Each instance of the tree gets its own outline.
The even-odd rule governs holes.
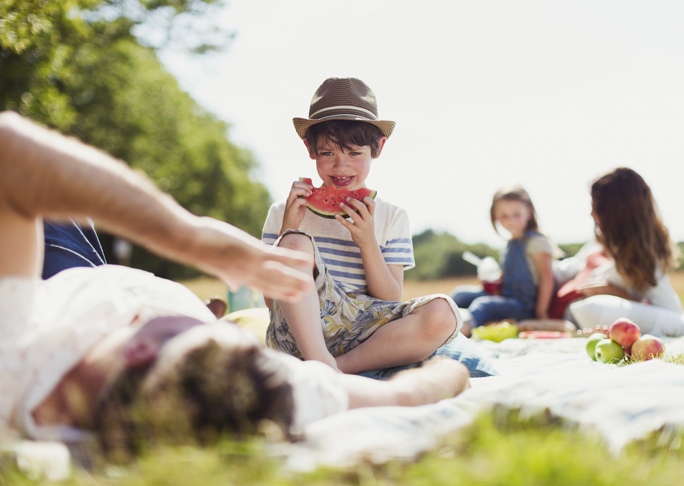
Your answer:
[[[201,11],[200,6],[215,2],[194,0],[84,0],[22,1],[0,0],[0,109],[12,109],[102,149],[145,173],[163,190],[169,193],[182,205],[195,214],[212,216],[232,223],[255,235],[259,234],[271,198],[263,185],[252,179],[256,164],[250,153],[233,145],[227,138],[228,125],[212,116],[181,90],[174,78],[163,69],[152,47],[143,46],[130,32],[133,27],[140,24],[150,15],[162,12],[166,18]],[[138,248],[133,253],[133,264],[167,277],[190,276],[189,270],[159,259]],[[201,42],[192,49],[206,50],[217,44]],[[111,259],[107,248],[110,238],[105,235],[102,243]]]
[[[476,267],[462,259],[463,252],[468,250],[480,257],[491,256],[498,258],[498,252],[484,244],[467,245],[459,240],[454,236],[446,232],[437,233],[429,229],[421,233],[413,236],[414,252],[416,267],[405,275],[408,280],[432,280],[451,277],[476,275]]]

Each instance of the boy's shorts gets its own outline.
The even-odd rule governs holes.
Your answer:
[[[383,301],[359,292],[349,292],[340,287],[329,273],[312,236],[300,231],[288,230],[279,237],[274,246],[278,246],[283,236],[289,233],[301,234],[311,238],[317,272],[315,286],[319,297],[321,321],[327,348],[334,358],[348,352],[365,341],[378,329],[389,322],[410,315],[419,307],[439,298],[445,299],[451,307],[457,320],[457,327],[453,334],[446,339],[442,346],[454,340],[463,324],[457,307],[451,298],[443,294],[436,294],[415,298],[405,302]],[[266,343],[268,347],[279,350],[299,358],[303,358],[281,309],[279,301],[273,299],[270,311],[271,320],[266,335]]]

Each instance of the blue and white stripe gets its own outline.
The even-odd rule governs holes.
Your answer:
[[[365,291],[367,286],[364,267],[359,247],[352,241],[348,231],[338,221],[321,218],[308,212],[300,226],[301,230],[313,236],[320,254],[330,274],[341,287],[348,291]],[[405,269],[412,268],[415,264],[412,243],[406,213],[400,209],[383,201],[376,200],[375,222],[377,239],[380,243],[380,249],[386,263],[394,265],[402,265]],[[275,204],[271,209],[262,234],[262,241],[271,246],[278,238],[277,230],[282,224],[283,205]]]

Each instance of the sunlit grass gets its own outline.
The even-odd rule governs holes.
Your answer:
[[[604,486],[679,485],[684,477],[684,454],[681,431],[660,431],[645,439],[628,447],[617,457],[611,455],[597,436],[585,433],[542,414],[522,421],[514,410],[498,410],[479,417],[474,426],[460,433],[449,436],[442,445],[413,463],[395,462],[380,466],[365,464],[346,470],[319,469],[312,473],[298,473],[286,470],[276,459],[269,459],[259,438],[243,444],[225,441],[212,448],[184,447],[161,447],[125,467],[102,467],[90,473],[78,472],[64,485],[165,485],[174,486],[273,485],[277,486],[362,485],[409,485],[422,486],[499,484],[504,485],[598,485]],[[20,486],[38,484],[4,469],[0,474],[0,484]]]
[[[444,293],[449,294],[452,289],[459,285],[469,285],[479,283],[475,277],[460,277],[431,281],[416,281],[406,280],[404,283],[402,299],[405,300],[416,297],[436,293]],[[204,300],[215,295],[225,296],[227,290],[225,284],[219,280],[208,277],[202,277],[197,279],[181,282],[189,288]],[[684,304],[684,271],[671,273],[671,284]]]

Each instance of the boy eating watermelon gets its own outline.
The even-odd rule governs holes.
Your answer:
[[[362,193],[373,159],[378,158],[395,125],[392,121],[378,120],[375,95],[363,81],[353,78],[328,78],[316,91],[310,105],[309,118],[293,118],[295,129],[303,141],[323,183],[322,189],[316,189],[306,180],[294,182],[287,200],[271,205],[261,238],[265,243],[310,253],[314,259],[314,267],[301,269],[311,274],[316,287],[295,304],[266,299],[271,318],[266,340],[268,346],[306,360],[318,360],[344,373],[357,373],[419,362],[456,337],[461,326],[461,320],[456,306],[447,295],[437,294],[402,302],[403,271],[414,266],[413,250],[407,214],[404,210],[381,199],[347,197],[338,202],[342,189]],[[336,205],[325,205],[325,198],[312,198],[313,193],[321,190],[337,194]],[[309,203],[317,212],[307,210]]]

